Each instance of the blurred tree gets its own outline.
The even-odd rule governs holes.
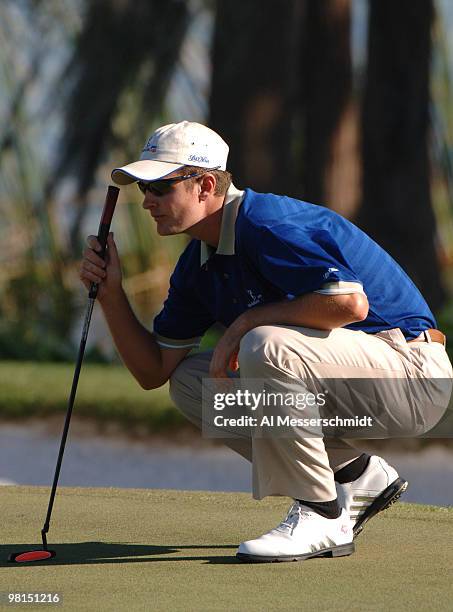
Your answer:
[[[243,186],[249,184],[260,191],[295,192],[294,157],[292,148],[295,114],[297,79],[293,78],[297,71],[297,42],[303,3],[298,0],[282,0],[277,4],[272,0],[264,0],[258,4],[253,0],[218,0],[216,6],[209,125],[223,136],[230,146],[229,167],[237,184]]]
[[[48,66],[45,61],[52,43],[66,30],[67,21],[62,19],[56,1],[47,2],[45,11],[41,11],[44,3],[35,1],[22,3],[4,2],[0,4],[0,41],[2,48],[0,59],[0,99],[3,104],[0,141],[1,174],[0,178],[1,210],[0,236],[2,244],[0,286],[0,355],[7,357],[30,358],[36,356],[59,359],[68,357],[68,332],[74,319],[73,296],[64,283],[63,262],[59,252],[55,220],[42,197],[42,177],[46,170],[44,147],[36,137],[36,126],[41,118],[42,102],[37,91]],[[24,31],[28,23],[34,24],[32,31],[24,44]]]
[[[142,77],[141,84],[135,97],[136,113],[140,118],[140,139],[144,140],[147,126],[161,110],[165,94],[178,57],[187,27],[189,14],[185,0],[148,0],[142,3],[131,0],[98,0],[89,4],[83,27],[76,42],[73,56],[64,78],[70,85],[62,90],[66,96],[65,129],[59,161],[47,187],[46,194],[47,199],[63,177],[69,173],[76,176],[78,212],[71,230],[71,250],[80,250],[80,229],[86,208],[86,195],[93,183],[95,174],[106,152],[115,142],[114,126],[119,110],[119,99]]]
[[[213,50],[213,70],[210,106],[210,125],[224,136],[231,148],[229,165],[237,184],[249,184],[260,191],[275,191],[303,197],[311,201],[348,211],[356,204],[358,187],[356,134],[351,102],[350,0],[285,0],[276,7],[272,0],[260,3],[259,11],[254,0],[218,0]],[[353,143],[348,144],[353,129]]]
[[[41,77],[48,67],[42,60],[53,51],[51,41],[60,10],[66,16],[65,9],[58,0],[25,0],[19,4],[10,0],[0,5],[0,40],[3,52],[0,62],[0,84],[8,86],[4,125],[0,131],[0,155],[2,162],[1,193],[8,196],[6,204],[2,203],[2,212],[10,208],[13,212],[7,224],[23,233],[16,241],[28,242],[21,250],[21,260],[2,275],[0,311],[0,355],[21,358],[72,358],[71,333],[77,313],[71,264],[81,251],[80,228],[87,209],[88,194],[102,163],[115,148],[135,153],[143,143],[152,124],[162,112],[163,102],[178,59],[189,21],[188,3],[184,0],[150,0],[146,3],[129,0],[100,0],[80,3],[84,9],[71,58],[57,87],[53,88],[45,111],[50,114],[63,110],[64,125],[55,166],[51,168],[46,155],[50,139],[46,139],[47,150],[38,143],[35,126],[44,123],[54,130],[55,126],[39,107],[28,108],[27,99],[38,92]],[[70,241],[59,240],[54,214],[57,190],[67,176],[75,177],[76,194],[71,196],[71,207],[78,205],[77,214],[64,215],[64,221],[70,221]],[[127,269],[148,269],[152,252],[148,248],[146,261],[136,249],[132,256],[126,258]],[[131,232],[144,224],[137,216],[137,207],[123,207],[129,212]],[[27,39],[22,56],[17,53],[17,41],[28,29],[34,34],[32,40]],[[156,274],[148,283],[158,295],[156,285],[160,276]],[[135,231],[134,247],[143,235]],[[65,41],[69,47],[74,40],[71,35]],[[9,231],[8,246],[14,241]],[[147,234],[147,247],[153,239]],[[158,288],[166,287],[167,279]]]
[[[359,176],[358,115],[352,96],[351,33],[351,0],[306,0],[300,47],[299,91],[298,96],[303,114],[302,125],[303,152],[301,156],[299,173],[302,178],[304,198],[311,202],[322,203],[348,216],[359,202]]]
[[[368,59],[362,120],[363,146],[363,203],[357,218],[357,223],[391,253],[417,284],[433,309],[439,309],[445,297],[440,277],[435,244],[435,224],[430,195],[430,170],[428,154],[429,112],[429,78],[431,43],[431,27],[434,12],[432,0],[370,0]]]

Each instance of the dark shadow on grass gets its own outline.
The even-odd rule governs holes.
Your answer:
[[[164,546],[127,543],[89,542],[56,544],[49,544],[49,550],[56,551],[56,556],[48,560],[34,562],[16,563],[8,563],[8,558],[11,553],[18,553],[36,550],[42,550],[42,546],[35,544],[14,544],[0,545],[0,567],[24,567],[50,565],[77,565],[94,564],[133,563],[175,561],[205,561],[212,564],[230,564],[239,562],[233,553],[229,556],[167,556],[182,551],[210,549],[236,549],[237,545],[184,545]]]

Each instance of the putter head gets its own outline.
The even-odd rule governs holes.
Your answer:
[[[37,550],[31,551],[17,553],[13,553],[9,556],[8,561],[11,562],[17,562],[17,563],[38,561],[47,560],[56,556],[56,552],[49,550]]]

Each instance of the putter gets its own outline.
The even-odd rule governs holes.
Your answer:
[[[15,563],[47,560],[56,556],[56,552],[48,549],[46,536],[49,530],[50,521],[67,437],[73,407],[89,329],[92,313],[98,290],[98,285],[92,282],[88,296],[88,302],[79,350],[68,405],[52,487],[45,522],[41,532],[43,545],[43,549],[16,553],[12,553],[8,560]],[[102,248],[100,254],[104,259],[105,255],[107,239],[120,188],[109,186],[107,192],[98,232],[98,239]]]

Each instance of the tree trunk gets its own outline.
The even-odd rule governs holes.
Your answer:
[[[272,0],[260,3],[260,11],[253,0],[218,0],[213,53],[213,70],[210,125],[221,133],[230,145],[231,151],[229,166],[238,185],[248,184],[260,191],[275,191],[329,205],[343,214],[349,214],[357,203],[359,179],[357,115],[351,101],[350,0],[283,0],[276,11]]]
[[[292,192],[294,187],[294,173],[292,149],[292,141],[295,95],[295,67],[300,14],[303,3],[298,0],[280,0],[277,8],[275,0],[264,0],[259,3],[253,0],[218,0],[217,4],[213,54],[213,73],[210,103],[210,126],[221,134],[230,146],[229,168],[237,185],[243,187],[248,185],[260,191]]]
[[[301,48],[301,86],[299,94],[304,111],[303,118],[304,144],[300,174],[303,178],[303,188],[304,198],[315,203],[322,203],[348,216],[356,206],[359,195],[359,167],[358,122],[356,108],[352,101],[352,73],[350,43],[350,0],[307,0]]]
[[[441,282],[435,246],[435,220],[431,205],[428,148],[429,110],[429,74],[431,43],[431,26],[434,12],[432,0],[370,0],[368,61],[362,119],[363,131],[363,203],[357,219],[358,224],[394,257],[413,279],[433,309],[439,309],[445,297]]]

